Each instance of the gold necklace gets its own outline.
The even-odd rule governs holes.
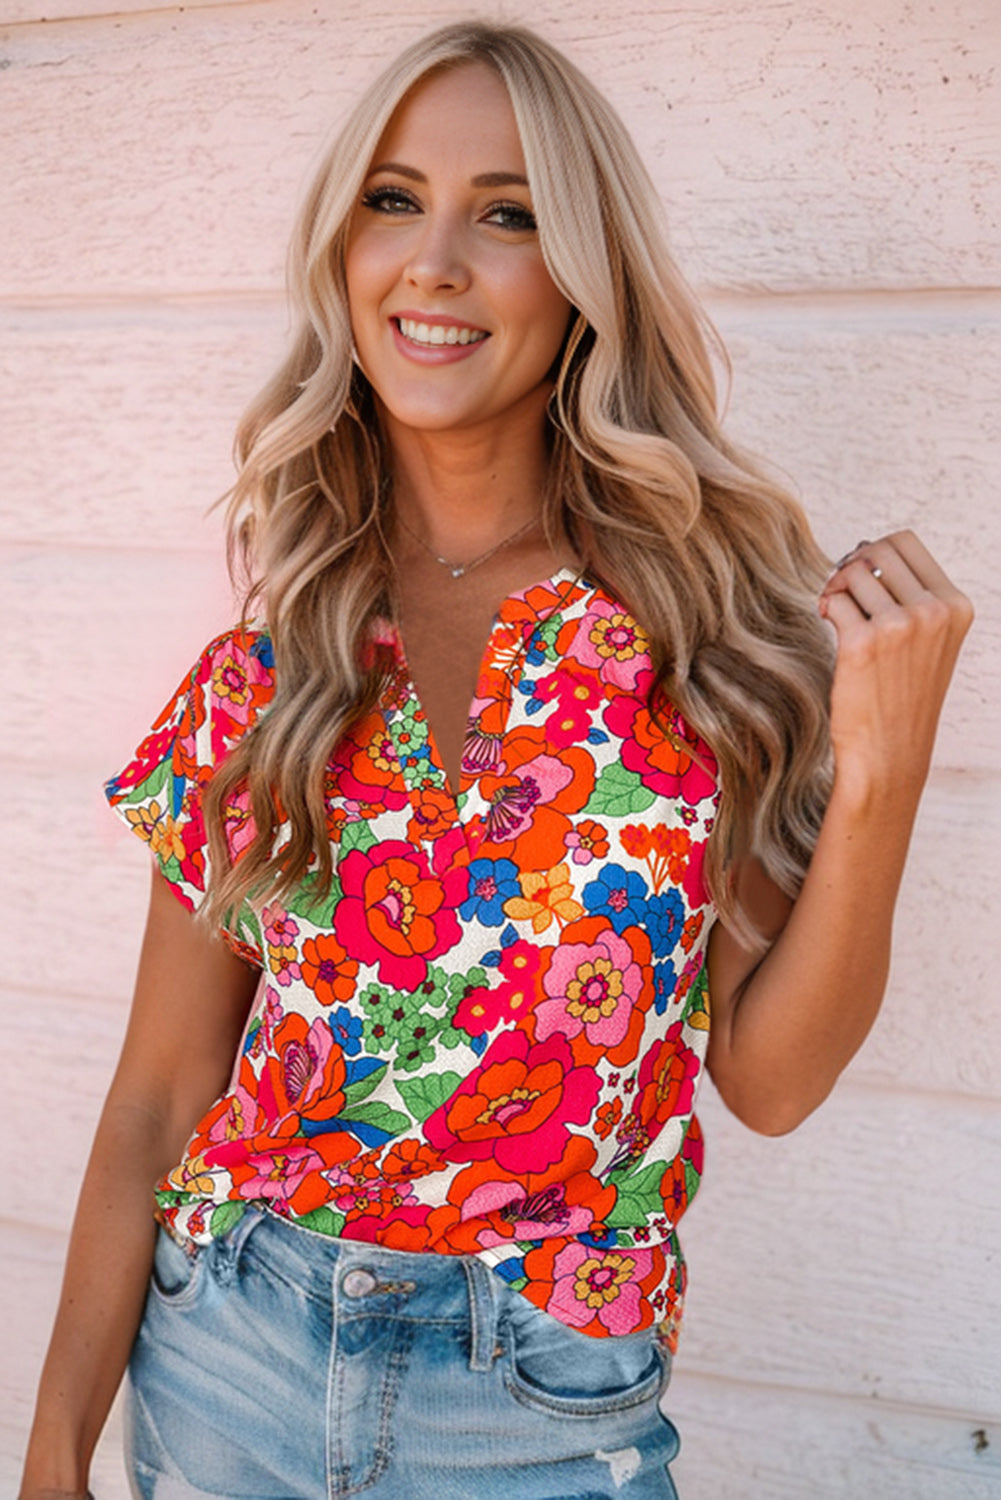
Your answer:
[[[534,517],[512,534],[470,561],[462,564],[455,563],[438,554],[433,547],[410,526],[397,511],[396,519],[405,531],[416,541],[442,566],[448,569],[452,577],[456,579],[466,575],[500,551],[523,537],[538,524],[539,518]]]

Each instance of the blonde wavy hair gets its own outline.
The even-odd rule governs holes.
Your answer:
[[[368,382],[353,361],[344,267],[346,234],[374,151],[394,112],[415,85],[434,71],[478,61],[496,70],[508,89],[521,138],[543,256],[555,283],[575,309],[550,403],[551,473],[543,510],[548,535],[568,535],[589,572],[627,604],[651,639],[656,678],[650,705],[672,701],[718,756],[722,794],[707,853],[706,875],[718,908],[749,944],[763,946],[736,899],[730,875],[737,857],[753,852],[783,891],[796,895],[815,843],[831,780],[828,709],[833,652],[815,605],[828,566],[796,501],[720,434],[710,351],[722,348],[669,254],[658,197],[623,124],[595,87],[555,48],[525,29],[472,23],[445,26],[406,49],[365,93],[320,166],[296,222],[287,268],[296,325],[288,357],[242,418],[234,445],[239,475],[229,495],[230,562],[248,571],[247,609],[262,605],[274,646],[277,689],[272,705],[219,768],[205,796],[212,880],[203,912],[209,921],[232,920],[242,903],[283,895],[309,875],[318,892],[328,891],[334,870],[324,796],[324,773],[337,740],[379,700],[386,664],[367,645],[375,619],[394,613],[394,589],[380,506],[391,485],[390,459]],[[227,855],[224,809],[240,787],[247,787],[257,835],[234,864]]]

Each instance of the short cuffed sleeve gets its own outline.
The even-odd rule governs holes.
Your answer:
[[[207,838],[203,814],[204,791],[218,768],[272,699],[274,687],[272,646],[269,636],[260,628],[250,627],[225,632],[207,647],[163,710],[127,766],[105,784],[107,800],[131,830],[148,845],[162,875],[182,903],[193,912],[204,899],[209,874]],[[237,792],[226,809],[226,831],[232,856],[237,859],[254,837],[247,797]],[[237,923],[238,937],[229,939],[235,951],[250,962],[263,963],[259,926],[253,913],[245,907]]]

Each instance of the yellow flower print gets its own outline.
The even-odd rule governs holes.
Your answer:
[[[584,907],[573,898],[573,887],[570,881],[568,864],[562,863],[545,872],[526,872],[519,874],[522,896],[508,898],[503,907],[505,914],[515,920],[530,920],[535,933],[545,932],[555,918],[561,926],[584,915]]]
[[[150,831],[149,839],[151,850],[156,856],[164,861],[175,858],[180,862],[184,859],[185,849],[182,837],[175,819],[165,812]]]
[[[236,706],[244,706],[250,694],[250,688],[245,672],[234,660],[232,656],[228,655],[215,669],[212,678],[212,691],[217,698],[227,699]]]
[[[144,807],[130,807],[125,810],[125,817],[130,825],[140,838],[147,842],[151,843],[157,826],[163,814],[158,801],[154,800]]]
[[[213,1175],[207,1166],[203,1155],[198,1155],[182,1163],[171,1172],[167,1179],[173,1189],[194,1194],[211,1195],[215,1185]]]
[[[631,1280],[637,1262],[627,1256],[611,1253],[601,1258],[587,1258],[576,1269],[574,1288],[574,1296],[594,1311],[618,1298],[622,1284]]]
[[[594,621],[590,631],[590,641],[597,655],[603,659],[613,658],[620,662],[632,660],[634,657],[648,653],[650,649],[650,639],[632,618],[623,613],[615,613],[609,618],[600,618]]]

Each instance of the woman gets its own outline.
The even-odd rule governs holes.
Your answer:
[[[702,1145],[692,1101],[704,1059],[727,1104],[757,1131],[789,1131],[821,1102],[872,1024],[885,984],[893,904],[944,693],[972,610],[909,531],[860,545],[830,574],[798,507],[718,433],[704,329],[664,247],[651,187],[610,108],[564,58],[527,32],[463,24],[407,50],[362,101],[321,169],[297,227],[290,265],[300,323],[292,354],[241,424],[231,535],[255,567],[261,618],[213,642],[108,795],[157,858],[133,1014],[83,1189],[21,1495],[84,1495],[89,1457],[131,1350],[130,1470],[137,1495],[446,1497],[669,1496],[676,1432],[657,1408],[674,1348],[685,1278],[675,1227],[698,1181]],[[147,1195],[155,1181],[160,1228],[155,1249]]]

